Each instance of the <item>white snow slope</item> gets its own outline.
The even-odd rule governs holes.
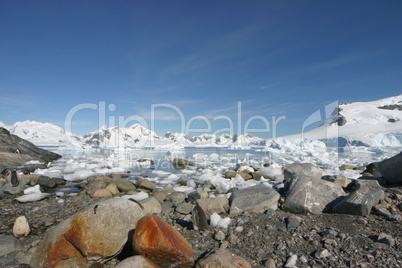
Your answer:
[[[341,104],[321,126],[317,128],[302,134],[293,135],[284,137],[289,140],[302,139],[317,140],[323,140],[328,141],[328,144],[335,143],[342,147],[348,145],[376,147],[402,147],[402,95],[401,95],[368,102],[358,102],[345,104]]]
[[[26,121],[22,122],[17,122],[11,126],[6,127],[10,132],[12,134],[16,135],[33,143],[38,146],[65,146],[82,147],[82,142],[80,137],[68,132],[57,126],[50,123],[43,123],[35,121]]]

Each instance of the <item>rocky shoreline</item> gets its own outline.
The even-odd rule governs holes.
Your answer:
[[[39,175],[21,175],[19,188],[14,186],[12,193],[7,182],[3,182],[1,187],[0,228],[0,267],[31,267],[38,247],[52,227],[60,226],[73,215],[89,209],[95,216],[103,213],[98,207],[111,200],[137,199],[141,213],[156,215],[179,232],[192,247],[197,268],[207,253],[219,249],[227,249],[226,253],[234,254],[244,262],[245,267],[401,267],[402,239],[401,221],[402,199],[402,189],[393,178],[392,185],[386,183],[390,176],[399,176],[401,154],[389,160],[369,166],[359,180],[351,182],[343,177],[323,176],[318,168],[309,164],[292,164],[284,167],[285,180],[282,188],[274,190],[261,184],[241,190],[231,189],[228,194],[209,185],[199,185],[198,190],[188,194],[171,190],[157,189],[156,185],[145,178],[127,181],[127,174],[112,174],[72,183],[78,193],[71,192],[63,180],[54,179]],[[86,261],[78,267],[117,267],[122,260],[133,254],[133,250],[116,251],[111,259],[99,258],[104,261]],[[31,202],[20,202],[15,199],[26,187],[40,184],[42,190],[53,192],[42,200]],[[30,226],[30,235],[16,238],[12,236],[15,221],[21,214],[27,218]],[[225,267],[238,267],[233,259],[229,259]],[[381,171],[384,167],[388,169],[397,164],[392,173]],[[254,176],[244,165],[241,172]],[[61,259],[59,267],[69,267]],[[97,228],[98,223],[90,227],[90,233]],[[334,207],[340,212],[344,209],[345,213],[333,213]],[[116,215],[116,222],[123,220]],[[135,221],[129,227],[135,229]],[[122,244],[128,239],[125,234]],[[252,167],[257,173],[259,167]]]

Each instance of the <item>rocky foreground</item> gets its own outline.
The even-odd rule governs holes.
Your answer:
[[[277,190],[261,184],[245,189],[231,189],[228,194],[209,185],[199,185],[198,190],[188,194],[166,190],[158,190],[155,184],[145,178],[129,181],[125,179],[126,174],[112,174],[108,176],[93,177],[69,187],[63,180],[37,175],[20,175],[18,187],[11,187],[7,178],[0,182],[0,267],[200,267],[402,267],[402,244],[401,214],[402,208],[402,153],[390,159],[369,165],[357,181],[351,181],[342,176],[323,175],[320,169],[310,164],[292,164],[284,167],[285,182]],[[253,167],[254,173],[240,166],[238,170],[225,176],[241,175],[255,180],[258,176],[258,167]],[[24,215],[30,227],[23,223],[15,225],[17,217]],[[30,194],[42,195],[37,202],[30,197],[21,198]],[[37,185],[37,189],[26,191],[28,187]],[[77,189],[76,193],[70,189]]]

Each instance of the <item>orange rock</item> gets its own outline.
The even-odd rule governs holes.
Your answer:
[[[187,242],[181,234],[172,227],[154,215],[147,215],[138,221],[133,238],[133,247],[136,253],[143,255],[162,267],[193,267],[194,263],[194,256],[191,245]]]

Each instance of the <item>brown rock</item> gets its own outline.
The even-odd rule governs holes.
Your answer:
[[[229,250],[225,249],[218,249],[220,250],[215,250],[211,252],[204,258],[197,262],[196,268],[247,268],[251,268],[251,264],[249,262],[242,258],[230,252]]]
[[[95,190],[91,195],[91,197],[112,197],[113,195],[111,191],[107,189],[97,189],[99,190]]]
[[[245,180],[249,180],[253,178],[252,175],[244,171],[238,172],[238,174]]]
[[[93,205],[65,220],[50,230],[45,236],[38,246],[31,260],[30,267],[86,267],[89,261],[94,261],[102,263],[121,252],[122,248],[126,244],[129,231],[132,230],[137,221],[145,215],[138,204],[129,200],[119,199],[111,199]]]
[[[181,234],[172,227],[154,215],[147,215],[138,221],[133,238],[133,247],[136,252],[147,257],[162,267],[192,267],[194,264],[194,256],[191,245],[187,242]]]
[[[199,199],[195,202],[198,204],[205,214],[207,218],[210,218],[210,215],[214,213],[222,214],[223,213],[227,213],[229,210],[229,199],[225,197],[219,197],[215,198],[203,199]]]

